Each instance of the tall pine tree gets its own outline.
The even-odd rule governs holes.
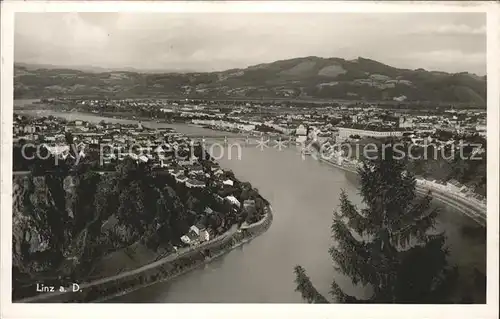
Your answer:
[[[366,159],[358,171],[361,182],[360,192],[365,207],[360,209],[353,205],[343,190],[340,196],[340,210],[335,212],[331,229],[334,243],[329,251],[337,271],[349,277],[355,285],[360,284],[366,287],[370,287],[373,292],[370,298],[363,300],[344,293],[337,283],[333,280],[330,293],[339,303],[442,303],[447,302],[457,275],[456,269],[447,264],[448,251],[444,245],[445,237],[443,233],[437,233],[434,229],[437,209],[431,207],[432,198],[430,192],[421,198],[417,198],[415,178],[406,169],[405,160],[396,157],[402,155],[396,151],[390,140],[378,148],[378,153],[375,159]],[[301,266],[296,266],[295,270],[297,289],[308,303],[324,303],[327,299],[316,290]]]

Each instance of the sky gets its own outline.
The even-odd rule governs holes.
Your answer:
[[[204,72],[246,67],[252,65],[305,56],[334,57],[353,59],[360,57],[373,59],[395,67],[414,69],[419,68],[430,70],[450,72],[469,72],[481,75],[486,74],[486,16],[482,13],[78,13],[16,13],[15,18],[14,56],[16,62],[65,66],[90,66],[116,69],[133,68],[141,70],[192,71]]]

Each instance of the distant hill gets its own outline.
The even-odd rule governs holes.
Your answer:
[[[425,101],[469,104],[473,106],[486,106],[486,77],[464,72],[453,74],[442,72],[427,71],[422,69],[412,70],[395,68],[373,60],[362,58],[351,60],[336,58],[304,57],[256,65],[243,69],[233,69],[220,72],[192,73],[152,73],[129,70],[120,71],[95,68],[76,70],[59,67],[39,66],[16,64],[14,71],[14,98],[29,98],[67,96],[77,96],[138,97],[234,98],[287,98],[369,100]]]
[[[65,66],[61,65],[45,64],[40,64],[26,63],[20,62],[15,64],[16,67],[23,67],[28,70],[47,69],[69,69],[77,71],[81,71],[93,73],[114,72],[126,72],[149,73],[167,73],[169,72],[174,73],[187,73],[193,70],[177,69],[139,69],[131,67],[113,68],[108,68],[96,66],[80,65]]]

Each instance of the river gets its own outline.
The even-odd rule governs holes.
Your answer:
[[[349,280],[335,272],[328,250],[332,242],[330,230],[333,209],[339,204],[339,193],[343,188],[355,204],[360,204],[356,177],[352,174],[319,162],[310,157],[304,159],[293,149],[278,150],[271,148],[261,150],[254,147],[245,147],[239,160],[234,149],[230,160],[228,155],[219,160],[222,167],[232,170],[239,179],[249,181],[273,206],[274,220],[269,230],[249,243],[210,263],[168,282],[153,285],[111,300],[111,302],[123,302],[218,303],[299,303],[303,301],[295,289],[293,269],[294,265],[302,265],[318,290],[326,295],[333,278],[348,292],[362,297],[366,293],[358,287],[353,287]],[[446,232],[450,249],[450,261],[463,267],[465,276],[470,276],[470,272],[474,267],[486,274],[486,251],[485,236],[469,234],[471,229],[477,233],[480,228],[469,218],[442,206],[437,228]],[[153,122],[142,122],[151,127],[167,126],[186,134],[211,136],[225,134],[206,129],[179,124],[164,124]],[[95,122],[103,120],[130,123],[134,121],[105,118],[87,114],[44,111],[41,115],[50,115]]]

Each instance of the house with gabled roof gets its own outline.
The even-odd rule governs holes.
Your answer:
[[[176,181],[179,183],[185,183],[188,179],[184,174],[180,174],[182,175],[176,176]]]

